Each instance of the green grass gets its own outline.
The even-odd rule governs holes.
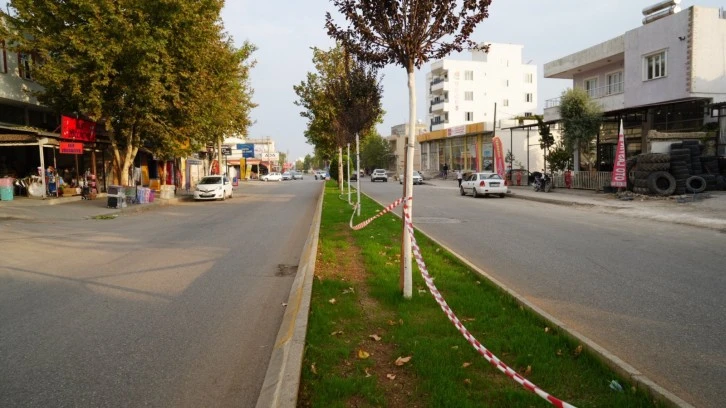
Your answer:
[[[469,344],[447,318],[426,288],[415,265],[413,299],[403,300],[399,286],[399,267],[401,220],[388,213],[360,231],[353,231],[347,226],[352,211],[348,203],[340,199],[334,183],[327,182],[321,224],[317,269],[336,270],[341,274],[314,279],[312,299],[301,385],[301,405],[319,407],[370,406],[394,406],[390,380],[379,374],[388,371],[406,374],[405,389],[416,406],[449,407],[547,407],[549,403],[521,386],[492,366]],[[524,377],[554,396],[579,407],[655,407],[663,406],[615,374],[586,350],[576,353],[579,342],[548,326],[547,322],[522,306],[506,293],[472,271],[453,256],[416,232],[416,239],[435,283],[451,308],[474,336],[488,349],[521,375],[531,366],[531,372]],[[411,362],[402,367],[356,357],[357,350],[371,347],[368,335],[378,331],[385,332],[382,342],[396,356],[412,356]],[[344,273],[351,262],[344,256],[352,251],[360,251],[365,274],[363,281],[353,283]],[[364,196],[362,214],[354,222],[360,222],[377,213],[382,207]],[[608,388],[611,380],[616,380],[625,388],[623,393]],[[376,375],[366,376],[366,369],[372,372],[374,364],[384,364]],[[361,305],[363,294],[368,298],[367,312]],[[355,293],[345,293],[352,286]]]

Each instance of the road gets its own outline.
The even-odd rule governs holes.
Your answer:
[[[217,406],[252,407],[256,403],[298,263],[310,226],[322,184],[308,178],[280,183],[244,183],[235,192],[235,199],[220,202],[187,202],[105,220],[80,220],[2,221],[0,249],[0,367],[0,407],[90,407],[115,406],[194,407]],[[48,212],[73,204],[48,207]]]
[[[605,348],[633,366],[660,385],[697,407],[724,407],[726,403],[722,387],[726,372],[726,292],[725,258],[726,234],[709,230],[599,213],[596,209],[582,209],[508,198],[474,198],[460,196],[454,184],[444,186],[424,185],[414,187],[413,221],[416,227],[444,244],[534,304]],[[372,183],[366,179],[361,190],[385,205],[403,195],[399,183]]]

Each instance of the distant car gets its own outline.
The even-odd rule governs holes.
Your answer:
[[[323,170],[316,170],[314,174],[315,180],[325,180],[327,176],[327,172]]]
[[[292,174],[289,172],[285,172],[281,174],[283,175],[281,176],[283,181],[286,180],[292,180]]]
[[[471,173],[463,180],[460,189],[460,195],[470,194],[475,198],[481,195],[486,197],[490,194],[497,194],[503,198],[507,192],[508,189],[504,181],[499,174],[486,172],[485,173],[479,172],[481,173]]]
[[[418,171],[413,171],[412,180],[413,180],[413,184],[419,184],[419,185],[423,184],[423,178]],[[399,176],[399,184],[403,184],[404,175],[402,174],[400,175]]]
[[[388,177],[385,169],[375,169],[371,174],[371,181],[374,182],[379,180],[382,181],[386,182],[388,181]]]
[[[261,179],[263,181],[281,181],[282,177],[281,173],[277,172],[271,172],[262,176]]]
[[[302,180],[303,178],[303,173],[298,171],[291,171],[292,180]]]
[[[218,199],[223,201],[227,198],[233,198],[233,190],[231,182],[226,176],[218,175],[211,175],[203,177],[196,186],[193,194],[194,200],[216,200]]]

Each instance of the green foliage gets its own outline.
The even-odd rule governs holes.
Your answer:
[[[116,171],[124,178],[139,148],[144,146],[162,158],[171,158],[196,150],[208,141],[218,139],[227,134],[244,134],[251,123],[249,113],[253,106],[247,74],[254,63],[248,61],[255,47],[248,43],[239,49],[235,48],[220,22],[222,0],[203,0],[192,2],[177,0],[158,2],[134,0],[15,0],[11,2],[12,50],[37,55],[32,69],[34,80],[45,89],[37,95],[40,101],[60,113],[82,115],[104,126],[111,141]]]
[[[549,171],[563,171],[571,168],[572,158],[572,149],[567,147],[561,140],[554,147],[549,150],[549,153],[546,158],[546,161],[549,166]]]
[[[537,116],[538,127],[538,131],[540,136],[539,140],[540,146],[545,152],[551,148],[555,144],[555,140],[554,136],[551,132],[550,125],[545,124],[541,116]]]
[[[329,172],[331,180],[338,180],[339,173],[338,156],[335,156],[331,162]],[[354,162],[350,160],[348,156],[344,154],[342,160],[343,180],[347,180],[348,176],[348,162],[350,162],[351,171],[354,171],[355,167]]]
[[[361,163],[361,168],[367,168],[371,169],[380,168],[388,168],[394,158],[393,150],[389,142],[382,137],[373,129],[361,143],[361,151],[360,155]]]
[[[508,149],[505,158],[505,162],[511,167],[516,159],[512,151]]]
[[[579,88],[574,88],[563,92],[559,108],[561,119],[563,139],[566,145],[575,147],[586,156],[589,156],[593,146],[593,142],[602,124],[602,112],[600,106],[591,99],[586,90]]]

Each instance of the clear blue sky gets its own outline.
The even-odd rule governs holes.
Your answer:
[[[255,92],[254,100],[259,106],[251,112],[255,123],[250,129],[249,137],[258,138],[268,136],[276,141],[279,152],[288,152],[291,160],[312,152],[313,148],[306,143],[304,136],[306,121],[299,115],[300,109],[292,103],[297,99],[292,87],[305,79],[306,73],[313,70],[310,47],[329,48],[333,44],[324,31],[324,16],[326,11],[336,11],[328,0],[295,0],[273,1],[227,0],[223,15],[225,27],[239,45],[247,39],[259,48],[254,55],[258,65],[251,71],[251,82]],[[478,42],[511,43],[524,45],[524,61],[538,65],[538,112],[541,113],[545,100],[556,97],[569,86],[571,81],[542,78],[543,64],[615,37],[641,25],[643,8],[658,2],[658,0],[603,0],[599,1],[567,0],[534,1],[530,0],[493,0],[490,9],[490,17],[480,24],[471,38]],[[384,94],[383,107],[387,114],[377,130],[384,136],[388,135],[392,126],[406,122],[408,118],[408,97],[405,71],[402,67],[391,66],[382,70]],[[418,119],[425,120],[424,93],[424,74],[429,67],[424,66],[417,76]],[[719,8],[726,7],[726,0],[682,0],[680,6],[684,9],[693,5]],[[337,18],[338,25],[345,25],[345,21]]]

